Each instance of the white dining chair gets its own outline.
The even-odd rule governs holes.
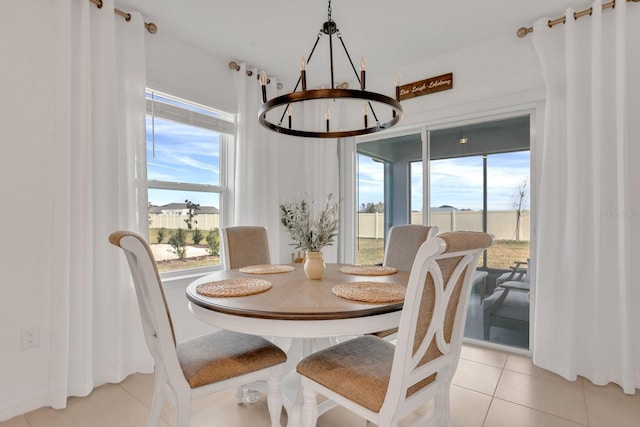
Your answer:
[[[222,255],[224,270],[230,270],[255,265],[270,264],[270,255],[268,241],[267,229],[262,226],[232,226],[222,228],[221,232],[222,242]],[[236,388],[236,400],[238,404],[242,403],[245,397],[249,403],[255,403],[258,398],[258,392],[255,386],[251,387],[243,385]],[[273,340],[270,336],[266,338]]]
[[[494,237],[486,233],[461,231],[442,234],[427,241],[420,247],[411,271],[400,321],[396,346],[377,336],[365,335],[333,346],[308,356],[297,364],[303,388],[303,422],[305,427],[316,426],[318,414],[316,397],[319,393],[376,425],[383,427],[396,427],[399,422],[431,400],[434,406],[410,425],[447,427],[451,425],[449,396],[451,381],[458,365],[471,286],[479,257],[482,251],[493,244]]]
[[[254,265],[270,264],[270,256],[267,233],[267,228],[260,226],[234,226],[222,228],[222,239],[223,247],[222,251],[224,267],[228,270]]]
[[[428,239],[437,236],[439,229],[437,226],[428,226],[416,224],[393,225],[389,230],[384,253],[383,266],[393,267],[399,270],[406,271],[410,271],[412,267],[417,253],[422,244]],[[373,335],[392,341],[396,339],[397,328],[394,328],[377,332]]]
[[[179,343],[176,340],[170,313],[154,259],[148,243],[140,236],[130,231],[116,231],[109,236],[109,241],[123,250],[128,262],[138,301],[146,342],[155,364],[155,378],[154,395],[148,422],[149,427],[158,425],[163,404],[169,401],[177,410],[177,427],[186,427],[190,425],[192,399],[259,380],[266,380],[268,384],[268,406],[272,427],[279,427],[282,408],[282,397],[280,389],[280,380],[287,357],[279,347],[260,337],[228,331],[219,331]]]
[[[405,271],[410,271],[412,267],[416,255],[421,245],[428,239],[436,236],[439,230],[437,226],[430,226],[415,224],[393,225],[389,230],[383,258],[383,266],[393,267]]]

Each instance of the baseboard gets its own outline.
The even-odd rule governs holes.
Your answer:
[[[6,421],[10,419],[40,408],[45,406],[49,406],[50,403],[46,396],[43,395],[32,399],[27,401],[17,402],[13,404],[9,403],[0,408],[0,422]]]

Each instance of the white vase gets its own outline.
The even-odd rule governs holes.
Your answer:
[[[303,268],[307,278],[317,280],[322,278],[325,269],[325,265],[322,252],[315,252],[305,251],[305,260]]]

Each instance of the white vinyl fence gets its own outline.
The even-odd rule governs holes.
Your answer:
[[[453,211],[449,212],[431,212],[431,225],[438,225],[440,233],[454,230],[477,231],[482,231],[482,211]],[[497,240],[516,240],[516,225],[517,215],[515,210],[505,210],[503,211],[487,211],[487,232],[493,234]],[[358,213],[358,237],[380,239],[384,237],[384,213]],[[150,228],[159,228],[163,227],[167,229],[187,228],[185,221],[188,215],[158,214],[149,214]],[[219,214],[199,214],[193,219],[197,220],[197,228],[204,231],[219,227]],[[520,240],[530,241],[530,216],[529,211],[524,211],[520,219]],[[411,222],[417,224],[422,223],[422,212],[412,212]]]
[[[482,211],[451,211],[449,212],[432,212],[430,225],[438,226],[441,233],[455,230],[462,231],[482,231]],[[487,211],[487,232],[494,235],[497,240],[516,240],[517,210],[506,210],[504,211]],[[358,213],[358,237],[380,239],[384,237],[384,213]],[[530,211],[523,211],[520,219],[519,240],[530,241]],[[422,224],[422,212],[412,212],[411,223]]]
[[[172,214],[149,214],[149,228],[156,228],[176,229],[180,228],[187,229],[187,225],[184,221],[189,218],[186,214],[182,215]],[[199,214],[193,218],[198,223],[194,223],[192,226],[204,231],[209,231],[214,228],[219,228],[220,220],[220,214]]]

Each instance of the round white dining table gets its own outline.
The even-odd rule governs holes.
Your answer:
[[[399,271],[395,274],[382,276],[367,276],[347,274],[340,271],[342,264],[327,264],[322,280],[314,280],[306,278],[301,264],[297,264],[292,272],[273,274],[251,274],[241,273],[238,269],[215,272],[194,281],[187,287],[186,294],[189,301],[189,310],[197,318],[207,323],[221,328],[254,335],[299,338],[316,338],[355,335],[374,332],[392,328],[398,325],[402,302],[390,303],[373,303],[353,301],[334,295],[332,289],[335,285],[353,282],[370,282],[393,283],[406,286],[410,272]],[[209,297],[201,295],[196,291],[197,286],[203,283],[239,278],[256,278],[271,282],[272,287],[268,291],[252,295],[237,297]]]
[[[336,285],[355,282],[369,282],[392,283],[406,286],[410,272],[400,271],[390,275],[370,276],[348,274],[341,271],[342,264],[327,264],[321,280],[306,279],[302,264],[294,264],[295,269],[289,272],[273,274],[245,274],[236,269],[228,271],[218,271],[193,281],[186,289],[190,313],[200,320],[220,328],[259,336],[293,338],[293,344],[287,353],[292,371],[300,358],[317,349],[318,339],[358,335],[391,329],[398,326],[403,302],[373,303],[350,300],[335,295],[331,289]],[[249,278],[262,279],[271,283],[271,289],[257,294],[237,297],[210,297],[199,294],[196,289],[201,284],[232,279],[245,279]],[[285,406],[289,412],[289,427],[299,425],[300,398],[290,399],[283,390]],[[294,395],[299,396],[300,389],[295,385]],[[325,409],[319,407],[319,414],[331,406],[327,405]]]

